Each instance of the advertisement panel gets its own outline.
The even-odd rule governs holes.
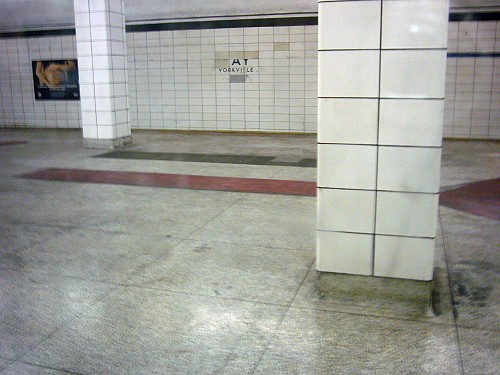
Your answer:
[[[34,85],[35,100],[80,100],[78,74],[78,68],[77,59],[71,60],[54,60],[32,61],[32,66]]]

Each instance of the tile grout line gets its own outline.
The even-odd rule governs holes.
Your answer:
[[[57,274],[48,272],[37,272],[37,274],[47,276],[58,278],[66,279],[80,280],[92,283],[97,283],[116,286],[110,293],[121,287],[131,288],[154,291],[179,295],[193,296],[216,299],[260,305],[278,307],[308,311],[321,311],[326,313],[350,315],[391,320],[398,321],[437,325],[444,327],[450,327],[450,324],[442,322],[434,322],[430,319],[404,318],[400,318],[393,316],[387,316],[370,313],[354,312],[350,311],[326,309],[315,307],[292,306],[293,301],[297,295],[297,292],[291,303],[278,303],[252,300],[239,298],[227,297],[219,295],[215,295],[189,292],[185,291],[169,289],[164,289],[156,287],[149,287],[125,283],[138,272],[142,271],[141,266],[136,269],[131,276],[119,282],[108,281],[104,280],[90,279],[78,276]],[[12,269],[8,270],[26,274],[33,271],[27,271]],[[108,293],[101,298],[96,299],[96,303],[109,295]],[[496,330],[481,329],[485,331],[498,331]],[[187,240],[187,239],[175,246],[179,246]],[[313,261],[309,270],[315,265]],[[463,327],[466,328],[475,328],[473,327]],[[146,267],[150,265],[149,263]]]
[[[445,235],[442,220],[441,210],[438,210],[438,217],[441,230],[441,235],[444,255],[445,259],[446,269],[448,276],[448,286],[450,294],[452,307],[455,334],[458,347],[458,353],[459,357],[461,374],[464,374],[464,367],[463,362],[462,349],[460,341],[460,336],[458,331],[457,316],[455,309],[453,305],[454,300],[454,296],[451,284],[451,278],[450,267],[447,252],[445,240]]]
[[[256,371],[273,342],[274,339],[280,330],[285,320],[288,315],[290,310],[294,306],[292,306],[309,273],[314,265],[316,263],[314,259],[309,268],[297,289],[293,298],[289,304],[287,304],[286,309],[281,320],[276,327],[273,333],[269,339],[264,349],[255,364],[250,374],[255,374]]]
[[[42,344],[51,338],[66,327],[79,318],[90,309],[121,287],[121,285],[116,285],[116,287],[112,288],[106,293],[99,297],[94,300],[89,304],[88,309],[83,309],[73,317],[64,322],[60,325],[56,327],[46,335],[45,335],[37,341],[30,345],[23,351],[16,355],[12,361],[15,362],[28,363],[19,360],[21,358],[27,355],[33,351]],[[33,364],[29,363],[31,365],[42,367],[44,367],[43,365]],[[67,369],[62,371],[68,371]],[[57,277],[61,277],[60,275]]]
[[[380,5],[379,46],[378,50],[379,54],[378,63],[379,63],[378,72],[378,86],[377,109],[377,118],[376,151],[375,179],[374,194],[374,202],[373,225],[372,259],[371,260],[371,276],[375,276],[375,266],[377,234],[377,220],[378,198],[379,191],[378,182],[380,157],[379,159],[380,148],[379,144],[380,140],[380,127],[381,95],[382,71],[382,58],[383,36],[383,27],[384,1],[380,1]]]
[[[196,240],[196,239],[191,238],[192,236],[204,228],[225,213],[234,206],[241,201],[247,196],[252,193],[240,193],[243,195],[237,199],[232,203],[222,210],[219,213],[199,227],[195,229],[188,235],[187,236],[185,240]]]
[[[48,366],[30,363],[31,362],[21,361],[17,361],[11,360],[5,359],[10,362],[5,368],[1,369],[0,370],[0,374],[7,370],[12,366],[18,363],[48,370],[54,370],[58,372],[63,372],[68,374],[77,375],[86,375],[83,373],[70,371],[70,370]]]

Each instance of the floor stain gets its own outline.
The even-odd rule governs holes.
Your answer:
[[[196,253],[202,253],[206,252],[206,251],[211,249],[211,247],[210,246],[206,244],[202,244],[202,245],[197,246],[192,250]]]
[[[455,308],[460,305],[471,305],[477,307],[486,307],[489,303],[490,297],[497,282],[500,274],[499,270],[493,265],[483,262],[479,262],[471,263],[463,263],[455,265],[452,270],[450,275],[452,287],[452,294],[455,316],[458,317],[458,310]]]

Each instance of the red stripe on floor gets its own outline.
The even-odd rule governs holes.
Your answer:
[[[440,195],[440,204],[448,207],[493,219],[496,220],[500,220],[500,179],[493,179],[472,183],[456,189],[443,192]]]
[[[134,172],[124,172],[112,171],[51,168],[23,175],[22,177],[37,179],[65,181],[95,183],[130,185],[201,190],[207,190],[288,195],[307,196],[316,197],[316,182],[281,180],[244,178],[200,176],[194,175],[169,174]]]

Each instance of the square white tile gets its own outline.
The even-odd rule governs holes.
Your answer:
[[[82,41],[83,42],[79,42],[77,46],[78,55],[81,56],[91,56],[92,54],[92,43],[89,41],[86,42]]]
[[[376,221],[376,227],[375,232],[378,234],[434,238],[436,235],[439,194],[419,194],[415,193],[383,192],[377,192]]]
[[[318,147],[318,187],[374,190],[376,177],[376,157],[377,151],[376,146],[319,144]]]
[[[84,13],[75,13],[75,23],[76,27],[90,27],[90,13],[86,12]]]
[[[382,98],[427,98],[440,99],[444,98],[445,89],[446,67],[446,50],[402,50],[398,51],[382,51],[381,66],[381,78],[380,89]]]
[[[320,97],[378,97],[379,87],[379,51],[318,51],[319,64],[318,91]]]
[[[112,89],[112,85],[104,83],[99,83],[94,85],[94,95],[99,98],[109,98],[113,96]]]
[[[107,70],[112,68],[111,63],[111,56],[107,55],[93,55],[92,60],[93,58],[93,65],[96,69],[103,70]]]
[[[348,232],[367,233],[373,233],[375,221],[375,191],[369,191],[350,190],[336,189],[322,189],[318,189],[317,204],[317,213],[318,217],[317,224],[319,230]]]
[[[378,99],[344,99],[320,98],[318,104],[318,109],[319,113],[318,118],[318,140],[322,143],[339,143],[362,144],[377,144],[378,108]]]
[[[380,1],[352,1],[350,2],[328,2],[319,4],[319,49],[378,49],[380,46],[380,28],[381,8]]]
[[[374,271],[375,276],[420,280],[428,281],[433,279],[434,249],[435,239],[417,238],[384,236],[376,235],[375,240]]]
[[[379,144],[384,145],[430,146],[441,146],[442,142],[442,136],[444,109],[444,99],[428,100],[407,100],[385,99],[380,101],[379,138]]]
[[[115,112],[106,111],[104,112],[98,111],[96,112],[97,118],[97,123],[99,127],[102,126],[111,126],[115,125]]]
[[[92,71],[93,67],[93,63],[92,56],[79,56],[78,59],[78,69],[81,70],[87,70]]]
[[[112,139],[116,138],[116,127],[114,126],[109,126],[103,125],[105,126],[98,126],[98,138],[101,139]]]
[[[82,126],[85,130],[87,127],[87,133],[89,134],[94,131],[93,128],[96,128],[97,124],[97,116],[95,111],[83,111],[82,114]],[[86,134],[85,132],[84,135]]]
[[[111,81],[112,73],[111,75],[112,71],[110,70],[100,70],[96,69],[95,71],[94,69],[94,82],[97,83],[108,83]]]
[[[74,10],[76,13],[81,12],[89,12],[90,8],[89,9],[89,4],[88,0],[74,0]]]
[[[441,157],[441,148],[390,147],[380,146],[378,157],[378,173],[377,190],[383,190],[405,192],[412,192],[435,193],[439,192],[440,173]]]
[[[448,19],[448,14],[449,0],[420,0],[416,1],[400,0],[384,1],[382,20],[382,49],[407,48],[447,48]]]
[[[89,70],[80,70],[78,73],[78,79],[80,84],[93,84],[93,78],[94,80],[93,71]]]
[[[84,112],[95,112],[95,99],[93,98],[82,98],[80,99],[81,111]]]
[[[317,231],[317,271],[365,275],[372,275],[373,244],[373,235],[364,234],[342,233],[335,232]]]
[[[114,110],[113,106],[113,102],[112,98],[106,98],[102,97],[104,98],[99,98],[99,100],[96,100],[96,111],[101,111],[110,112]]]
[[[91,12],[103,12],[109,9],[108,6],[109,6],[109,2],[105,2],[100,0],[89,0],[89,8]]]
[[[91,12],[90,15],[90,24],[93,26],[107,26],[109,23],[109,15],[104,12]]]
[[[97,139],[97,126],[93,126],[83,123],[82,132],[83,130],[83,138],[88,139]]]
[[[117,125],[116,129],[117,135],[117,137],[121,137],[128,136],[131,134],[130,127],[128,123],[125,124]]]
[[[111,31],[109,27],[99,26],[91,26],[91,30],[92,40],[109,40],[110,38],[110,33]]]

